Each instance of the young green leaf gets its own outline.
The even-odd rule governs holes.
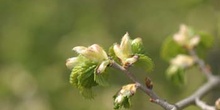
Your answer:
[[[124,86],[123,86],[119,92],[118,92],[113,96],[114,100],[114,109],[119,109],[123,107],[124,108],[130,108],[131,104],[130,100],[132,96],[136,93],[137,86],[134,84],[129,84]]]
[[[206,54],[208,49],[213,46],[213,41],[214,41],[213,37],[203,32],[199,32],[198,34],[200,37],[200,42],[196,48],[196,51],[199,56],[200,57],[204,57]]]
[[[167,37],[164,42],[162,46],[161,55],[162,58],[168,61],[172,58],[176,56],[177,55],[182,53],[183,54],[187,53],[187,52],[184,48],[180,46],[174,41],[172,37]]]
[[[79,76],[77,77],[78,81],[78,86],[81,87],[86,88],[90,88],[97,85],[97,84],[94,80],[94,70],[96,67],[96,65],[91,65],[90,67],[82,69],[84,70],[80,72],[82,73],[79,73]]]
[[[207,33],[201,32],[199,33],[198,33],[201,38],[200,46],[201,45],[202,45],[204,46],[202,47],[209,48],[213,45],[213,40],[214,40],[212,36],[208,35]]]
[[[131,104],[130,97],[124,96],[126,97],[123,97],[122,101],[123,99],[122,103],[114,103],[114,109],[126,108],[130,108],[131,106]],[[113,96],[114,100],[118,97],[116,96],[117,95]]]
[[[70,75],[70,83],[74,86],[78,88],[78,78],[77,80],[78,75],[79,75],[77,71],[80,71],[76,69],[73,69],[73,70]]]
[[[101,74],[96,74],[95,72],[94,77],[95,82],[102,86],[108,86],[109,85],[108,80],[108,76],[110,75],[106,72],[105,72]]]
[[[109,49],[108,53],[111,59],[112,59],[118,63],[120,62],[116,55],[115,54],[114,49],[113,51],[113,47],[112,45]]]
[[[144,47],[142,41],[142,39],[141,38],[137,38],[133,40],[131,44],[132,53],[135,54],[143,54],[144,52]]]
[[[154,64],[151,58],[143,54],[138,54],[138,61],[134,63],[134,66],[142,68],[148,72],[152,71],[154,67]]]
[[[91,88],[80,88],[80,94],[85,98],[89,99],[93,99],[95,95],[94,94]]]
[[[177,85],[178,86],[183,85],[181,84],[185,84],[186,80],[185,77],[185,73],[184,69],[180,68],[176,68],[178,69],[174,72],[171,72],[167,71],[166,75],[167,73],[167,78],[173,82],[173,84]]]
[[[90,89],[94,86],[98,85],[94,80],[94,70],[96,67],[96,65],[89,63],[91,64],[87,63],[82,63],[80,64],[75,66],[72,70],[72,72],[70,76],[70,82],[71,84],[79,89],[81,94],[86,98],[93,98],[92,93],[87,93],[92,91]]]

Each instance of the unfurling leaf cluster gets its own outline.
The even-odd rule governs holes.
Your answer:
[[[78,46],[73,48],[73,50],[77,52],[79,55],[76,57],[68,58],[66,64],[68,68],[72,69],[72,71],[70,77],[70,83],[74,86],[79,89],[81,94],[86,98],[93,98],[94,96],[91,89],[92,89],[92,87],[99,85],[104,86],[108,85],[107,79],[108,77],[108,73],[106,73],[106,69],[110,62],[109,61],[107,54],[99,45],[95,44],[92,45],[88,47]]]
[[[142,67],[144,70],[148,71],[152,71],[154,64],[153,66],[153,61],[149,57],[144,54],[144,50],[142,40],[141,38],[137,38],[132,40],[129,36],[127,32],[122,38],[120,44],[115,43],[109,48],[109,52],[107,53],[102,47],[97,44],[94,44],[88,47],[81,46],[77,46],[72,49],[79,55],[77,57],[73,57],[68,59],[67,58],[66,65],[72,71],[70,77],[70,83],[79,90],[82,95],[86,98],[92,98],[94,97],[94,93],[92,92],[92,88],[99,85],[100,86],[105,86],[109,85],[108,80],[108,76],[113,73],[110,73],[106,70],[112,65],[112,61],[118,63],[121,67],[126,69],[133,65]],[[129,84],[131,85],[123,86],[121,91],[116,95],[114,97],[115,102],[114,100],[115,109],[121,108],[122,107],[126,108],[130,107],[130,100],[131,96],[133,96],[137,88],[134,84]]]
[[[131,104],[130,100],[131,98],[136,92],[137,87],[136,84],[129,84],[124,86],[119,90],[120,91],[113,96],[114,100],[114,109],[118,109],[124,107],[124,108],[128,108],[132,105]]]
[[[195,63],[193,57],[188,53],[193,50],[194,51],[198,54],[199,57],[204,57],[207,49],[211,47],[213,43],[213,37],[212,37],[207,34],[203,32],[198,32],[189,27],[188,27],[185,25],[181,25],[180,28],[179,32],[178,32],[172,36],[166,38],[166,39],[162,47],[161,53],[161,57],[170,63],[170,65],[168,68],[166,72],[168,79],[169,79],[175,83],[173,84],[179,85],[184,84],[186,81],[185,76],[185,72],[188,68],[192,67]]]

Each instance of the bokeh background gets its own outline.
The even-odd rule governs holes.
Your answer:
[[[158,95],[172,103],[174,103],[189,95],[196,90],[198,86],[205,82],[205,78],[201,74],[196,68],[187,71],[188,83],[181,87],[175,86],[167,80],[164,73],[169,64],[160,58],[160,51],[163,40],[178,31],[180,24],[184,23],[193,27],[198,30],[207,32],[214,37],[215,41],[214,47],[208,51],[206,60],[212,67],[214,73],[219,73],[220,61],[220,0],[0,0],[0,110],[113,110],[113,101],[112,97],[122,85],[130,82],[121,72],[114,71],[110,77],[111,86],[107,87],[99,87],[95,90],[97,95],[94,100],[85,100],[79,93],[77,89],[72,87],[69,83],[70,70],[65,67],[65,63],[66,59],[76,55],[71,49],[75,46],[81,45],[88,46],[94,43],[100,44],[106,49],[114,43],[119,42],[122,36],[129,31],[131,38],[142,37],[146,49],[148,54],[155,62],[155,68],[153,72],[147,74],[140,71],[136,73],[140,79],[148,75],[154,81],[154,89]],[[131,110],[162,110],[159,106],[149,102],[149,97],[139,91],[132,99],[132,106]],[[209,104],[213,104],[214,99],[220,96],[219,90],[215,88],[205,99]],[[200,110],[196,107],[192,106],[185,109],[188,110]]]

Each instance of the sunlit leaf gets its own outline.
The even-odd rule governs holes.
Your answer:
[[[79,74],[78,75],[77,69],[74,69],[71,73],[70,78],[70,82],[73,86],[78,87],[78,79],[77,78]]]
[[[152,60],[152,59],[147,56],[143,54],[138,54],[138,58],[139,57],[137,62],[134,63],[134,66],[142,68],[148,72],[153,70],[154,66],[154,64]]]
[[[83,61],[85,62],[80,63],[73,68],[70,76],[70,82],[71,84],[79,89],[81,94],[86,98],[93,98],[92,94],[93,94],[91,90],[92,87],[98,85],[94,80],[94,71],[96,67],[96,65],[90,62]],[[90,92],[92,93],[89,93]]]
[[[96,67],[96,65],[91,65],[91,66],[87,68],[86,67],[82,67],[84,68],[81,72],[81,74],[80,72],[78,78],[77,76],[78,82],[78,86],[82,86],[84,88],[91,88],[92,86],[96,86],[97,84],[94,80],[94,70]]]

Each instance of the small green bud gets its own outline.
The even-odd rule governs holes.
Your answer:
[[[131,43],[132,47],[132,51],[134,54],[138,54],[143,53],[143,46],[144,48],[142,41],[142,39],[141,38],[137,38],[131,41],[133,42]]]
[[[142,45],[143,43],[142,44],[142,39],[140,38],[136,38],[132,41],[132,45],[135,44]]]

